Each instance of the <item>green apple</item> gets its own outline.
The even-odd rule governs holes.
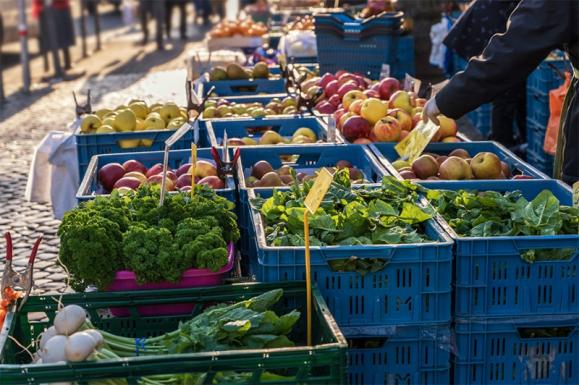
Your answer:
[[[144,119],[147,117],[148,113],[148,108],[144,102],[137,102],[130,104],[129,107],[133,112],[137,118]]]
[[[173,119],[179,117],[180,115],[180,110],[178,106],[174,103],[166,103],[166,104],[162,106],[159,112],[159,113],[164,121],[168,123],[169,122]]]
[[[102,125],[108,125],[114,127],[115,119],[116,115],[111,115],[113,116],[108,116],[103,119],[102,121]]]
[[[203,112],[202,117],[206,119],[210,119],[215,117],[217,111],[215,107],[207,107]]]
[[[99,134],[111,133],[116,132],[114,128],[112,126],[106,125],[102,125],[96,129],[96,133]]]
[[[147,118],[144,122],[144,128],[147,130],[161,130],[165,128],[165,123],[164,121],[158,113],[150,113]]]
[[[115,108],[115,111],[119,111],[130,108],[128,106],[123,104],[124,105],[120,105]]]
[[[128,103],[129,106],[135,103],[144,103],[146,106],[146,102],[144,100],[140,99],[131,99]]]
[[[173,119],[168,123],[167,128],[168,129],[178,129],[185,124],[186,120],[180,117],[178,117]]]
[[[95,112],[95,113],[101,120],[105,118],[104,117],[112,112],[112,110],[108,109],[100,109]]]
[[[93,132],[99,128],[102,124],[101,119],[95,114],[91,114],[87,115],[83,118],[81,123],[80,130],[83,133],[88,133]]]
[[[287,97],[283,99],[282,104],[283,107],[286,108],[290,106],[297,107],[297,101],[294,99],[290,97]]]
[[[145,129],[145,127],[144,120],[142,119],[137,118],[136,120],[136,124],[135,131],[141,131]]]
[[[121,110],[114,119],[114,126],[117,130],[121,132],[125,132],[134,131],[136,127],[136,118],[135,114],[132,110],[128,109]]]

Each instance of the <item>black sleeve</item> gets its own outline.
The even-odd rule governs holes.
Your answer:
[[[506,32],[494,35],[480,57],[471,59],[464,71],[456,74],[450,81],[436,96],[437,105],[441,113],[452,118],[457,118],[485,103],[492,101],[495,97],[516,84],[523,81],[551,51],[571,39],[572,29],[578,26],[571,26],[572,10],[572,1],[534,0],[522,0],[518,7],[514,10],[509,19]]]

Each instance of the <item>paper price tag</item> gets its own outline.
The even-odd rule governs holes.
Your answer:
[[[425,148],[438,130],[440,128],[431,121],[425,124],[424,122],[420,121],[416,127],[411,131],[409,135],[395,146],[395,149],[400,156],[404,159],[412,162],[421,155]]]
[[[190,124],[186,123],[182,126],[172,135],[165,141],[165,145],[169,147],[171,147],[188,131],[192,128]]]
[[[383,79],[390,76],[390,65],[385,63],[383,64],[382,65],[380,75],[380,79]]]
[[[304,202],[305,206],[311,214],[314,214],[320,205],[332,182],[333,178],[333,174],[329,172],[327,168],[323,167],[320,171],[317,176],[314,183],[309,192]]]
[[[577,208],[579,208],[579,181],[578,181],[574,183],[572,187],[573,191],[573,206]]]
[[[191,197],[195,196],[194,195],[195,189],[195,177],[197,158],[197,145],[193,143],[191,146]]]

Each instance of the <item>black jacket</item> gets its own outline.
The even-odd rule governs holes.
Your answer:
[[[471,59],[465,71],[457,73],[450,81],[436,96],[436,101],[441,113],[452,118],[457,118],[485,103],[489,102],[509,88],[523,81],[541,62],[553,50],[559,48],[564,49],[569,55],[574,68],[579,68],[579,0],[522,0],[510,16],[506,32],[492,37],[481,56]],[[564,122],[563,130],[565,141],[563,148],[564,159],[563,164],[563,178],[570,182],[579,179],[579,113],[578,82],[575,78],[569,91],[570,95],[569,106]]]

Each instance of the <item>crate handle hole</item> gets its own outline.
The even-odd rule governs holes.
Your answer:
[[[348,342],[349,348],[354,349],[379,349],[383,347],[388,341],[390,337],[382,336],[378,337],[377,335],[372,337],[364,337],[349,339]]]
[[[517,331],[519,335],[522,339],[557,338],[567,337],[573,332],[574,328],[572,327],[518,327]]]

